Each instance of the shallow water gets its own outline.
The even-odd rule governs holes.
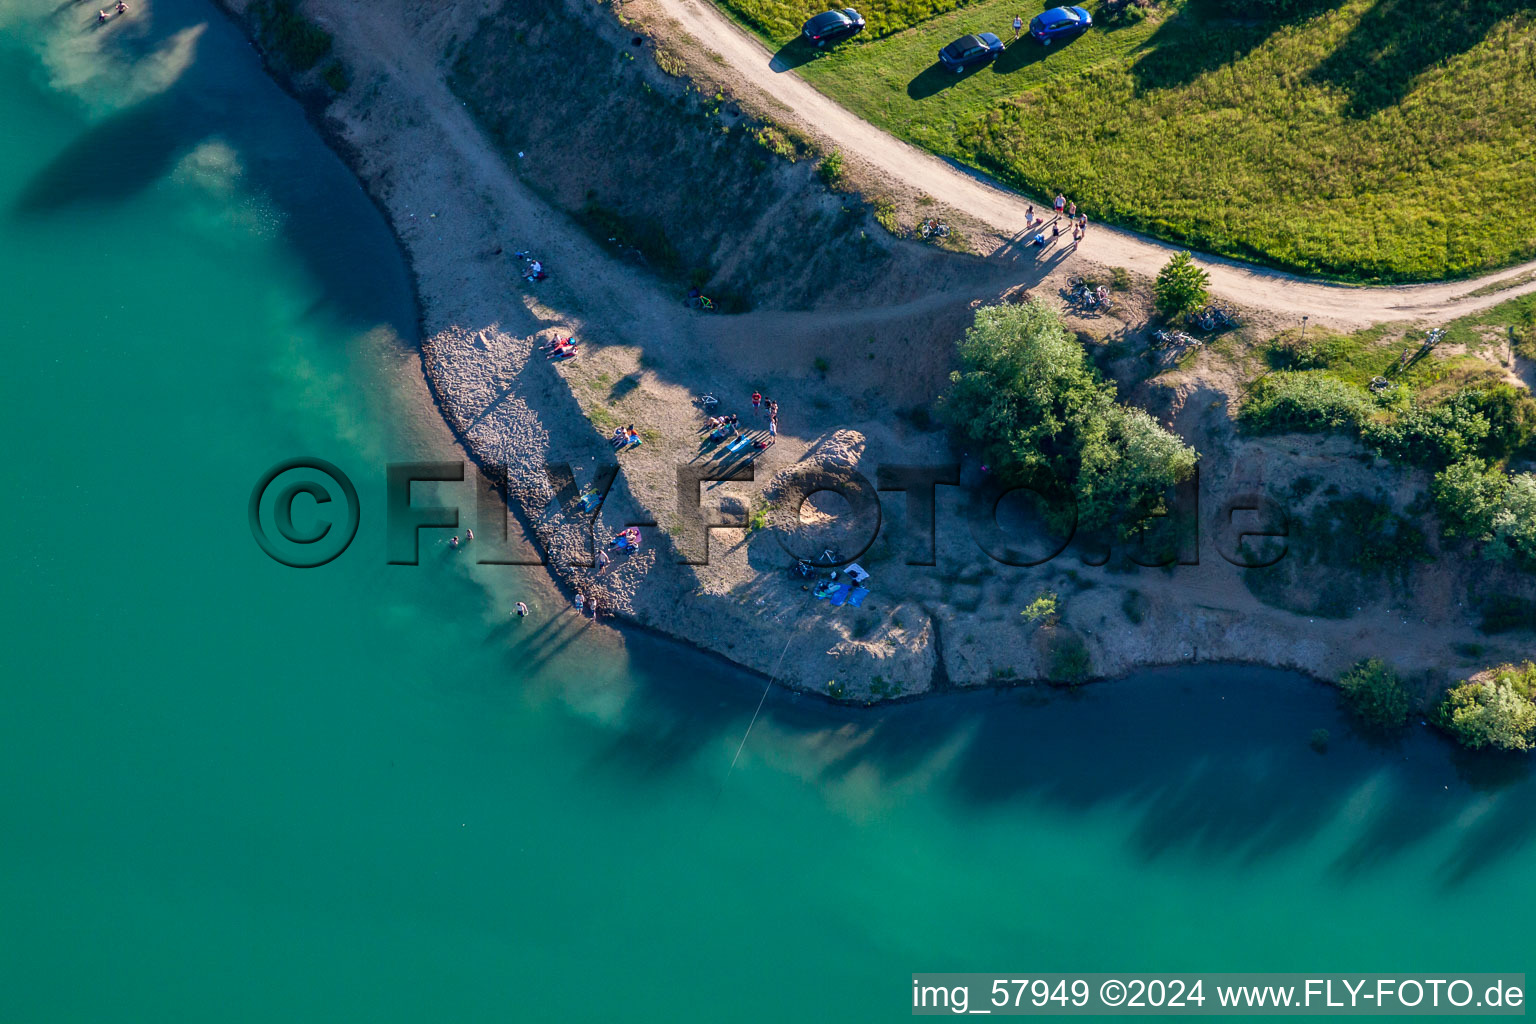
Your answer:
[[[0,271],[11,300],[3,417],[11,460],[0,737],[0,1020],[863,1019],[905,1015],[911,970],[1524,970],[1536,897],[1527,868],[1536,797],[1526,764],[1458,756],[1424,728],[1385,748],[1352,737],[1327,689],[1287,673],[1213,667],[1160,671],[1070,694],[983,692],[868,712],[773,691],[733,771],[729,765],[761,694],[761,681],[660,640],[591,629],[559,610],[536,570],[469,566],[428,535],[420,567],[384,564],[382,464],[394,459],[455,457],[415,362],[408,280],[382,221],[220,14],[192,0],[153,0],[115,35],[93,29],[81,9],[0,2]],[[274,462],[306,453],[332,460],[357,479],[365,512],[353,548],[320,570],[285,569],[256,549],[245,514],[251,485]],[[506,615],[519,596],[536,606],[525,624]],[[1326,755],[1307,747],[1315,728],[1332,732]]]

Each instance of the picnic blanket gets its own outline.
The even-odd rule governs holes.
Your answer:
[[[852,590],[851,586],[847,584],[840,584],[832,591],[830,602],[833,606],[842,606],[848,598]]]
[[[854,607],[859,607],[870,592],[868,588],[859,587],[852,590],[847,603]]]

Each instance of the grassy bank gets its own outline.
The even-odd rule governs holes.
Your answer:
[[[1239,21],[1222,17],[1216,0],[1173,2],[1157,17],[1124,27],[1097,29],[1075,41],[1046,48],[1020,41],[990,67],[961,77],[935,67],[936,50],[963,32],[991,30],[1008,39],[1014,13],[1029,17],[1041,6],[977,0],[884,38],[860,41],[818,58],[792,44],[779,54],[811,83],[856,113],[912,142],[978,167],[1034,195],[1064,191],[1095,217],[1200,248],[1304,272],[1360,280],[1403,281],[1465,276],[1535,255],[1536,149],[1536,13],[1525,0],[1423,5],[1401,0],[1346,0],[1283,22]],[[794,17],[823,5],[783,0],[720,0],[777,48],[791,36]],[[864,8],[873,25],[906,18],[893,4]]]

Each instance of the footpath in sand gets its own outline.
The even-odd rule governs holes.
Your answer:
[[[880,175],[933,198],[992,228],[997,248],[1009,244],[1025,230],[1025,205],[1049,206],[1049,200],[1028,199],[899,140],[846,110],[792,71],[780,68],[764,45],[736,25],[707,0],[635,0],[624,9],[685,53],[691,48],[718,55],[725,68],[721,73],[737,95],[752,99],[776,120],[786,121]],[[1209,255],[1197,256],[1211,276],[1211,291],[1230,300],[1298,318],[1304,315],[1355,327],[1383,321],[1455,318],[1535,290],[1536,278],[1486,296],[1469,294],[1482,286],[1536,272],[1536,260],[1472,280],[1407,286],[1358,287],[1306,280],[1298,276]],[[1095,261],[1152,277],[1178,248],[1128,231],[1091,224],[1091,244],[1084,249]]]
[[[1389,652],[1405,669],[1441,664],[1448,644],[1477,637],[1444,578],[1419,582],[1425,606],[1367,606],[1351,620],[1316,620],[1258,602],[1210,538],[1197,565],[1131,572],[1076,550],[1034,569],[1002,565],[983,556],[967,530],[957,488],[940,488],[936,566],[908,566],[905,501],[890,494],[878,539],[859,560],[874,573],[873,592],[862,608],[831,608],[791,577],[781,529],[718,529],[710,534],[707,564],[682,564],[703,555],[702,539],[679,527],[677,468],[718,464],[719,453],[702,444],[696,392],[714,390],[763,436],[744,399],[760,386],[785,408],[779,441],[753,461],[754,482],[703,484],[700,499],[710,517],[743,524],[782,472],[808,463],[855,469],[873,480],[882,464],[942,464],[952,458],[942,433],[896,413],[930,397],[976,301],[996,301],[1019,269],[944,256],[965,273],[944,271],[927,292],[893,305],[806,313],[767,310],[728,317],[693,314],[651,277],[614,258],[527,188],[445,83],[449,56],[499,4],[490,0],[310,0],[305,9],[331,31],[354,84],[326,108],[357,174],[390,219],[408,253],[422,302],[424,368],[451,428],[481,464],[509,466],[509,499],[551,555],[551,570],[569,594],[580,591],[627,620],[671,633],[798,687],[860,700],[914,694],[942,686],[1045,677],[1067,638],[1079,646],[1093,675],[1116,675],[1140,666],[1201,660],[1259,662],[1333,675],[1359,657]],[[1203,466],[1210,502],[1304,472],[1357,473],[1337,440],[1253,442]],[[600,544],[629,523],[646,523],[646,546],[601,574],[588,566],[576,491],[615,464],[620,470],[594,529]],[[1231,430],[1218,392],[1189,380],[1163,394],[1161,414],[1187,436]],[[606,407],[645,430],[645,444],[617,457],[595,420]],[[1044,631],[1020,619],[1019,609],[1046,589],[1062,594],[1061,624]],[[518,249],[535,249],[552,274],[533,287],[519,281]],[[546,360],[541,346],[567,334],[582,339],[582,355],[562,364]],[[815,537],[830,508],[808,509],[796,526]],[[550,482],[549,463],[569,463],[572,478]],[[816,353],[832,353],[831,370],[810,371]]]

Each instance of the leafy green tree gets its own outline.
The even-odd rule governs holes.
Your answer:
[[[1503,507],[1505,495],[1509,488],[1509,478],[1503,471],[1489,467],[1484,461],[1475,458],[1452,464],[1435,476],[1432,488],[1436,509],[1446,536],[1467,538],[1476,541],[1492,540],[1495,517]]]
[[[1529,439],[1536,406],[1528,395],[1506,385],[1463,391],[1442,402],[1429,406],[1414,405],[1389,423],[1370,424],[1362,434],[1366,444],[1394,461],[1440,468],[1475,456],[1492,461],[1505,458]]]
[[[1451,689],[1435,714],[1437,722],[1463,744],[1473,749],[1489,747],[1507,750],[1530,750],[1536,743],[1536,704],[1518,694],[1510,684],[1493,681],[1475,682],[1467,681]]]
[[[1207,304],[1209,275],[1195,264],[1190,253],[1186,251],[1176,254],[1159,272],[1154,283],[1154,295],[1156,310],[1171,319],[1196,310]]]
[[[1401,727],[1406,720],[1412,705],[1411,698],[1394,671],[1379,659],[1370,659],[1358,663],[1338,681],[1343,700],[1350,711],[1372,726],[1383,729],[1395,729]]]
[[[1536,565],[1536,477],[1528,473],[1511,476],[1500,509],[1493,515],[1492,526],[1494,542],[1485,547],[1484,553],[1496,560],[1518,559],[1529,565]]]
[[[983,307],[960,345],[962,369],[952,374],[950,389],[939,403],[940,414],[968,441],[980,449],[1002,484],[1059,487],[1074,498],[1077,524],[1092,530],[1118,522],[1124,533],[1163,509],[1163,497],[1168,488],[1189,476],[1199,455],[1142,411],[1118,405],[1113,385],[1102,380],[1053,308],[1036,299],[1026,304]],[[1065,528],[1073,518],[1072,504],[1047,512],[1054,525]]]

